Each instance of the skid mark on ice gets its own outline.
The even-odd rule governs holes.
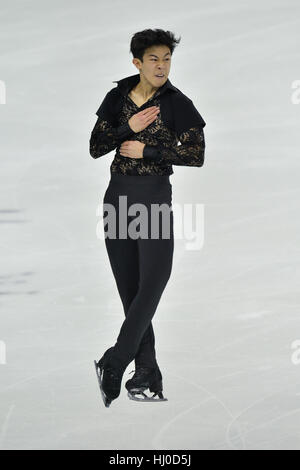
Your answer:
[[[19,385],[30,381],[40,377],[43,376],[48,375],[56,371],[67,369],[72,369],[70,368],[76,367],[80,364],[84,364],[85,363],[89,364],[91,363],[91,359],[86,360],[78,361],[68,365],[54,368],[39,373],[21,380],[7,386],[3,388],[1,388],[0,393],[1,393],[10,389],[12,389]]]
[[[237,420],[241,418],[241,416],[253,408],[258,404],[263,402],[264,401],[268,398],[278,395],[279,391],[277,391],[273,393],[265,396],[255,401],[245,408],[237,415],[236,415],[228,425],[226,435],[226,440],[228,439],[228,435],[232,426],[237,423]],[[279,416],[256,426],[253,426],[246,431],[242,431],[242,435],[237,436],[243,438],[243,442],[246,435],[254,431],[255,430],[262,428],[269,424],[273,423],[279,420],[288,416],[294,415],[300,411],[300,407],[294,410],[284,413],[280,414]]]
[[[258,338],[258,334],[257,330],[255,330],[248,334],[249,335],[242,336],[222,345],[212,351],[212,354],[223,350],[227,348],[242,342],[243,343],[246,339],[254,337]],[[279,328],[282,328],[284,323],[285,322],[281,321],[280,326],[276,325],[272,327],[268,325],[267,326],[266,328],[262,328],[260,329],[260,333],[262,334],[266,332],[269,334],[270,332]]]
[[[291,416],[298,413],[300,411],[300,407],[296,409],[285,413],[280,414],[279,416],[263,423],[259,425],[255,426],[254,426],[243,433],[243,437],[244,436],[253,431],[266,426],[267,425],[272,424],[280,420],[289,416]]]
[[[269,210],[262,212],[258,214],[255,214],[244,217],[240,217],[229,222],[220,224],[220,228],[223,230],[234,228],[238,225],[242,224],[261,218],[268,217],[282,213],[286,213],[290,210],[294,210],[295,209],[289,207],[286,207],[282,208],[278,208],[274,210]],[[216,230],[215,233],[217,233]]]
[[[13,411],[15,407],[15,404],[12,404],[9,408],[8,412],[4,420],[4,422],[1,429],[0,438],[0,449],[3,448],[3,444],[7,433],[9,421],[11,417]]]
[[[179,375],[172,373],[171,375],[181,380],[186,384],[192,385],[196,388],[208,394],[209,396],[201,402],[196,405],[189,408],[179,413],[165,424],[158,432],[152,442],[154,449],[164,449],[162,445],[162,441],[164,433],[179,419],[183,416],[187,414],[192,410],[194,410],[200,407],[205,403],[211,400],[217,401],[225,411],[232,419],[231,423],[235,422],[235,418],[230,410],[224,402],[213,393],[203,386],[199,385],[193,381],[187,380],[183,377]],[[226,441],[229,447],[235,450],[236,446],[233,444],[231,439],[229,435],[229,430],[226,433]],[[239,433],[235,435],[235,439],[239,437],[242,442],[243,448],[244,451],[246,449],[245,442],[240,431]],[[237,421],[236,425],[239,429],[240,424]]]
[[[215,378],[214,380],[210,381],[210,383],[225,379],[236,376],[237,375],[244,374],[245,372],[245,370],[242,370],[238,371],[223,375],[221,375]]]
[[[31,381],[43,376],[46,376],[54,372],[59,371],[66,369],[71,369],[81,364],[86,364],[90,367],[92,359],[86,359],[88,360],[83,360],[67,364],[63,366],[57,367],[47,370],[41,372],[13,383],[7,386],[0,389],[0,394],[8,390],[13,389],[17,386],[24,383]],[[99,333],[107,334],[106,329],[110,329],[112,325],[119,325],[120,321],[119,319],[116,321],[112,321],[104,327],[99,328]],[[107,347],[102,347],[101,352],[96,355],[100,357],[109,346],[105,346]],[[93,334],[94,334],[96,330],[93,330]]]
[[[248,273],[260,269],[260,266],[256,264],[256,265],[253,266],[245,269],[242,269],[241,271],[230,277],[226,277],[226,278],[222,280],[222,279],[217,282],[220,284],[230,282],[230,281],[238,279],[239,277],[243,276]]]
[[[237,315],[236,317],[237,319],[246,320],[256,318],[262,318],[262,317],[273,313],[272,311],[268,310],[261,310],[259,311],[251,312],[243,314]]]
[[[224,47],[224,44],[231,42],[238,41],[242,40],[242,39],[251,37],[262,34],[265,35],[269,31],[275,30],[278,28],[299,24],[299,19],[281,23],[273,25],[268,26],[258,29],[240,34],[231,36],[226,38],[224,37],[220,40],[216,42],[212,42],[208,44],[199,45],[197,49],[207,49],[217,47]]]
[[[168,429],[173,424],[180,418],[186,414],[187,414],[192,410],[197,408],[201,406],[206,402],[212,400],[212,397],[208,397],[200,402],[200,403],[185,410],[179,413],[173,418],[166,423],[158,432],[156,436],[152,441],[152,444],[154,449],[160,449],[165,450],[169,448],[164,448],[161,442],[164,434]]]

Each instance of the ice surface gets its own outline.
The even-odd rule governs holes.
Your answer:
[[[300,6],[298,0],[230,1],[151,2],[146,14],[138,2],[102,1],[1,2],[0,80],[5,83],[6,99],[0,106],[1,149],[0,198],[1,259],[0,288],[2,363],[0,367],[0,449],[300,449],[300,366],[297,352],[300,348],[299,151],[300,105],[292,102],[293,84],[299,77]],[[173,272],[153,320],[158,361],[163,375],[165,402],[154,404],[129,401],[124,384],[133,368],[131,363],[124,376],[121,395],[107,410],[102,403],[93,363],[114,343],[124,317],[103,241],[96,236],[97,209],[108,184],[112,153],[94,161],[89,154],[89,139],[98,107],[113,81],[138,72],[128,51],[130,39],[135,32],[150,27],[168,29],[183,37],[180,45],[175,50],[169,77],[172,83],[190,97],[205,120],[206,160],[203,168],[172,167],[173,203],[204,204],[204,247],[199,250],[188,250],[184,239],[175,240]]]

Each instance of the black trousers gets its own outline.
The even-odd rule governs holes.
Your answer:
[[[157,366],[155,349],[155,338],[152,321],[161,297],[171,274],[174,246],[172,198],[172,186],[167,175],[133,175],[111,174],[111,178],[103,200],[103,220],[105,236],[105,243],[110,263],[124,309],[125,317],[112,353],[112,360],[126,368],[133,359],[136,367],[141,366],[153,367]]]

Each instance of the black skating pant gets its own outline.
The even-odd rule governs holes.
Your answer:
[[[112,360],[126,368],[132,360],[135,360],[135,367],[142,366],[153,367],[157,366],[155,348],[155,339],[152,321],[162,295],[171,274],[174,246],[172,198],[172,187],[168,175],[133,175],[111,174],[111,178],[103,200],[103,221],[106,247],[110,263],[124,309],[125,317],[112,352]],[[152,207],[156,207],[157,211],[150,212]],[[106,210],[110,204],[110,211]]]

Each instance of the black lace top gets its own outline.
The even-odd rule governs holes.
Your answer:
[[[140,107],[135,104],[127,94],[138,82],[141,75],[137,74],[117,81],[118,86],[108,92],[96,113],[98,117],[90,137],[90,155],[95,159],[100,157],[116,149],[115,156],[110,167],[111,173],[118,173],[130,175],[169,175],[173,173],[172,165],[201,167],[204,163],[205,141],[203,129],[206,124],[191,100],[178,89],[172,85],[169,79],[155,93],[149,100]],[[153,105],[159,106],[160,110],[155,120],[143,130],[137,133],[130,128],[128,121],[133,114]],[[145,144],[143,152],[143,158],[133,158],[122,156],[119,152],[121,144],[127,140],[137,140]]]

